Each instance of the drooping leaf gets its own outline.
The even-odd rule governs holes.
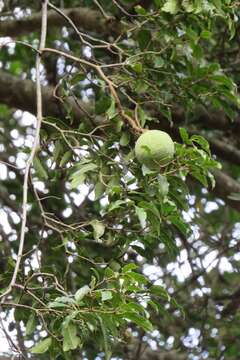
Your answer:
[[[33,312],[33,314],[31,314],[26,325],[26,335],[31,335],[33,333],[36,328],[37,323],[36,320],[36,316]]]
[[[77,335],[77,327],[75,324],[71,323],[67,324],[69,325],[63,327],[62,329],[63,341],[63,351],[65,352],[76,349],[80,344],[80,339]]]
[[[167,0],[163,6],[161,10],[168,13],[173,14],[173,15],[177,13],[179,8],[178,7],[178,1],[176,0]]]
[[[94,239],[97,241],[102,237],[105,231],[105,227],[104,223],[96,219],[95,219],[90,222],[90,223],[93,228],[94,232]]]
[[[113,296],[111,291],[107,290],[103,291],[101,291],[101,298],[103,302],[108,300],[112,299]]]
[[[77,291],[74,296],[76,301],[79,302],[91,291],[90,287],[88,285],[84,285],[84,286],[77,290]]]
[[[144,330],[147,331],[152,331],[152,324],[147,319],[140,315],[135,313],[136,312],[126,312],[121,315],[124,318],[133,322]]]
[[[34,354],[42,354],[46,352],[50,347],[52,343],[52,338],[50,337],[47,338],[41,341],[34,346],[30,349],[30,352]]]
[[[158,177],[159,191],[160,195],[164,197],[168,194],[169,188],[169,184],[167,179],[166,176],[160,175],[159,173]]]
[[[48,179],[48,174],[39,158],[36,155],[33,161],[33,162],[34,170],[35,168],[37,175],[41,178],[39,179],[46,180]]]
[[[143,208],[136,206],[135,205],[136,214],[138,217],[140,224],[143,229],[146,227],[147,214],[145,210]]]

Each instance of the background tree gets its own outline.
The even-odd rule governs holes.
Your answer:
[[[206,359],[236,359],[240,353],[239,330],[239,219],[240,203],[239,98],[237,90],[239,79],[239,2],[223,0],[87,1],[46,1],[38,2],[9,0],[2,4],[0,23],[1,48],[0,91],[0,178],[0,201],[1,205],[0,238],[1,328],[9,344],[4,360],[15,354],[24,359],[155,359],[159,360]],[[138,163],[134,151],[135,141],[147,129],[165,130],[175,141],[174,159],[153,169]]]

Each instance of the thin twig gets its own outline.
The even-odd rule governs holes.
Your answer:
[[[144,132],[144,129],[138,126],[138,122],[125,112],[123,108],[122,107],[120,100],[116,91],[116,86],[105,74],[102,69],[101,65],[98,65],[84,59],[76,57],[72,55],[59,50],[54,49],[50,48],[45,48],[41,50],[43,51],[41,52],[51,52],[70,59],[81,64],[83,64],[90,67],[94,69],[102,79],[108,86],[112,97],[115,101],[116,105],[116,107],[120,116],[122,117],[123,121],[129,125],[131,129],[133,129],[135,133],[140,134]]]
[[[4,48],[5,46],[9,46],[8,45],[13,43],[14,44],[18,44],[23,45],[29,48],[35,52],[37,52],[39,55],[40,53],[39,49],[34,48],[32,45],[24,41],[14,40],[10,40],[6,42],[1,45],[0,44],[0,49]]]
[[[111,16],[108,16],[104,10],[104,9],[101,5],[98,0],[93,0],[93,1],[99,9],[105,19],[108,21],[111,19]]]
[[[88,34],[82,33],[71,19],[70,17],[65,14],[62,10],[58,8],[50,2],[47,4],[53,9],[69,23],[69,24],[79,37],[80,41],[85,45],[89,46],[91,48],[105,48],[111,52],[115,54],[118,54],[120,58],[121,57],[120,55],[123,51],[121,48],[116,45],[116,43],[110,43],[105,41],[101,39],[96,38]],[[94,45],[88,41],[83,38],[86,38],[97,43],[104,44],[102,45]],[[112,48],[116,48],[116,52],[113,51]]]
[[[11,336],[8,334],[7,330],[6,330],[1,317],[0,318],[0,323],[1,329],[3,332],[7,340],[9,346],[11,350],[18,353],[18,355],[21,355],[23,359],[27,359],[26,358],[17,344],[14,343]],[[1,308],[2,310],[2,307]]]
[[[47,27],[47,10],[48,0],[44,0],[42,3],[42,14],[41,35],[40,39],[39,50],[36,57],[36,87],[37,109],[37,122],[36,131],[32,148],[31,152],[27,161],[25,170],[23,188],[22,214],[22,221],[21,226],[19,246],[16,263],[13,275],[9,286],[5,292],[0,296],[3,302],[7,294],[9,294],[14,286],[15,286],[17,277],[19,270],[23,252],[25,239],[27,216],[27,210],[28,206],[27,202],[28,198],[28,183],[30,172],[31,167],[35,154],[39,144],[39,140],[41,124],[42,120],[42,97],[40,76],[41,54],[42,49],[44,49],[46,41]]]

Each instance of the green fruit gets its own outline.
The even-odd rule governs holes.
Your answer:
[[[162,166],[166,165],[170,161],[171,161],[174,155],[174,144],[170,136],[165,132],[158,130],[148,130],[141,135],[138,139],[135,145],[135,153],[137,158],[140,163],[146,166],[151,169],[157,168],[159,165]]]

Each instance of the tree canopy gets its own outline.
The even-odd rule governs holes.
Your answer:
[[[239,2],[228,0],[77,0],[43,0],[38,2],[9,0],[0,4],[0,206],[0,288],[1,330],[9,348],[0,348],[0,360],[9,360],[13,354],[20,359],[67,359],[212,360],[236,360],[240,354],[239,323],[240,290],[239,286],[240,234],[240,127],[238,86],[239,82]],[[136,141],[150,130],[163,131],[171,137],[159,142],[151,139],[139,148],[145,157],[139,155],[135,149]],[[170,147],[161,160],[148,161],[154,149],[165,145]]]

